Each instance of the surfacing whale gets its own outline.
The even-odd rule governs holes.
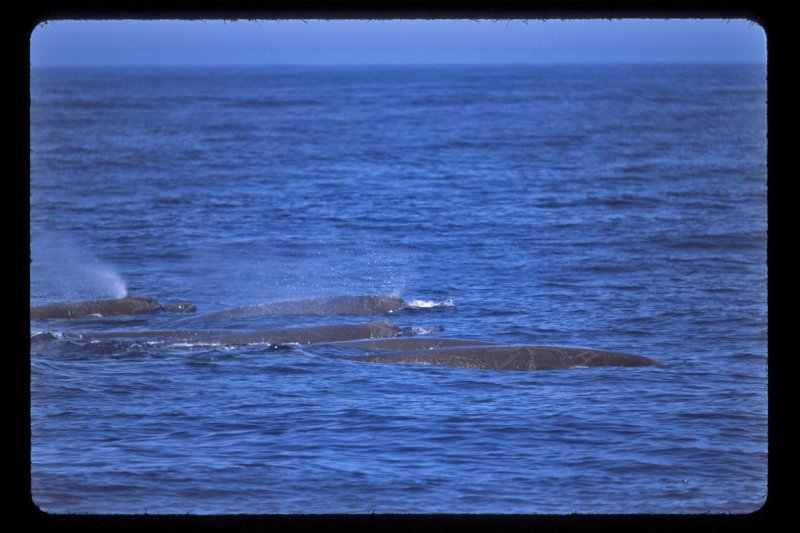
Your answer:
[[[498,370],[547,370],[583,367],[618,366],[652,366],[664,364],[660,361],[636,355],[615,352],[577,348],[537,346],[515,346],[497,345],[495,346],[465,346],[386,353],[376,353],[363,356],[346,357],[345,359],[377,363],[412,364],[438,365],[447,367]]]
[[[440,348],[460,346],[482,346],[499,345],[496,343],[483,341],[464,339],[443,338],[422,336],[402,337],[400,337],[330,342],[320,343],[328,346],[349,348],[349,347],[365,349],[378,349],[394,351],[403,351],[433,349]]]
[[[74,302],[66,302],[30,308],[30,319],[77,318],[95,315],[100,316],[113,316],[135,314],[160,311],[181,312],[193,312],[197,309],[193,303],[178,303],[165,306],[161,306],[157,300],[144,296],[135,296],[117,299]]]
[[[267,343],[272,344],[291,343],[304,344],[389,337],[397,336],[402,331],[396,325],[388,321],[374,321],[369,323],[328,325],[308,327],[295,327],[279,329],[241,332],[232,332],[228,330],[196,331],[138,331],[83,333],[82,338],[141,338],[154,339],[169,342],[180,342],[205,344],[241,345]]]
[[[367,316],[396,311],[405,305],[403,299],[397,295],[389,294],[380,295],[344,296],[280,301],[236,308],[228,310],[206,314],[196,317],[196,319],[207,320],[245,317],[267,315],[314,315],[319,316],[342,315],[352,315]]]

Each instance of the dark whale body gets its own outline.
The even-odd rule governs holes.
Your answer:
[[[320,298],[282,301],[249,306],[207,314],[197,317],[199,319],[214,319],[235,318],[266,315],[313,315],[317,316],[348,315],[368,316],[398,310],[405,304],[400,296],[388,294],[380,295],[352,296],[339,296],[327,298]]]
[[[144,331],[88,333],[81,335],[86,338],[145,338],[176,342],[234,345],[268,343],[272,344],[287,343],[305,344],[360,339],[391,337],[400,334],[400,328],[388,321],[376,321],[362,324],[344,324],[307,327],[299,327],[243,332],[233,332],[224,330],[208,331]]]
[[[433,349],[460,346],[488,346],[492,345],[497,346],[497,343],[483,341],[464,339],[440,338],[434,337],[418,336],[416,337],[407,337],[385,338],[362,340],[343,341],[320,343],[328,346],[349,348],[350,347],[365,349],[378,349],[396,351],[403,351]]]
[[[78,302],[67,302],[30,308],[30,319],[77,318],[95,315],[104,316],[111,316],[135,314],[159,311],[192,312],[196,309],[193,303],[179,303],[162,307],[155,299],[143,296],[135,296],[109,300],[98,300]]]
[[[196,312],[196,305],[192,303],[188,302],[179,302],[181,303],[170,304],[162,306],[161,310],[171,312]]]
[[[582,367],[617,366],[650,366],[663,364],[662,362],[636,355],[605,351],[576,348],[534,346],[513,346],[497,345],[491,346],[454,347],[387,353],[381,353],[345,358],[352,360],[379,363],[439,365],[449,367],[500,370],[546,370]]]

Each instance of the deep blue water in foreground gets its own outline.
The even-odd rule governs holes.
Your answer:
[[[350,362],[324,347],[273,352],[263,345],[227,346],[176,344],[164,346],[113,338],[92,342],[77,335],[88,331],[200,327],[175,314],[31,322],[31,474],[34,503],[55,513],[743,513],[760,508],[767,491],[766,81],[763,65],[624,66],[136,68],[31,69],[31,304],[141,294],[163,302],[192,300],[202,312],[289,298],[396,291],[419,305],[382,318],[419,330],[444,326],[436,335],[529,344],[581,346],[639,354],[663,360],[664,367],[578,369],[534,372],[491,371]],[[356,317],[255,317],[216,325],[244,329],[371,320]]]

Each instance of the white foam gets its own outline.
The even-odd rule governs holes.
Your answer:
[[[207,341],[196,341],[198,342],[186,341],[168,342],[160,341],[153,341],[147,344],[155,346],[160,346],[182,348],[217,348],[225,350],[233,347],[224,343]]]
[[[31,338],[53,338],[60,339],[64,337],[63,332],[58,331],[46,330],[41,331],[31,331]]]
[[[436,327],[427,328],[415,327],[412,328],[414,335],[424,335],[443,331],[441,326]]]
[[[406,307],[416,309],[437,308],[454,307],[454,303],[452,299],[448,299],[444,301],[424,300],[419,299],[415,299],[405,304]]]

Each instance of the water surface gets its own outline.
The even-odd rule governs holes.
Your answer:
[[[34,502],[53,513],[742,513],[757,510],[767,497],[766,83],[763,65],[617,66],[33,68],[31,79],[31,304],[146,293],[164,303],[191,300],[204,312],[289,298],[394,292],[428,304],[382,317],[417,331],[443,326],[442,335],[515,344],[583,346],[638,354],[666,361],[665,367],[579,369],[535,372],[500,372],[348,361],[328,347],[275,351],[266,346],[157,345],[116,338],[93,342],[78,335],[89,331],[186,328],[186,316],[171,314],[31,322],[31,473]],[[237,319],[215,325],[236,330],[322,324],[371,318],[294,316]]]

